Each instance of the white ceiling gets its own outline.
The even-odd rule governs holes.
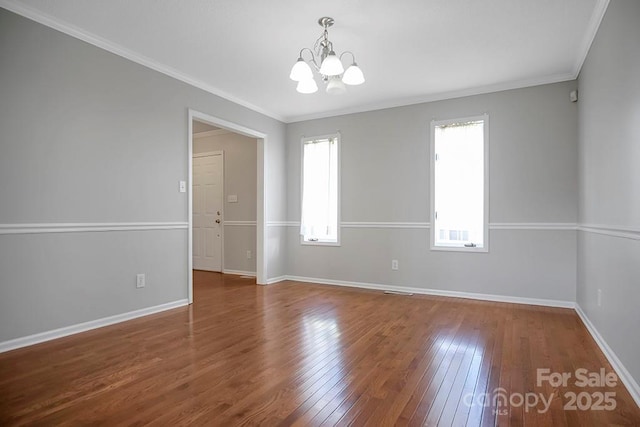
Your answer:
[[[0,0],[1,6],[285,122],[388,107],[571,79],[576,78],[609,0],[327,0],[319,1],[297,0],[134,0]],[[350,87],[345,95],[332,96],[320,91],[311,95],[298,94],[288,74],[302,47],[311,47],[322,31],[316,20],[323,16],[332,16],[337,23],[328,31],[336,52],[353,51],[367,81],[362,86]]]

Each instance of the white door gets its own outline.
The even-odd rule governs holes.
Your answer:
[[[193,164],[193,268],[198,270],[217,271],[222,271],[222,245],[223,193],[223,157],[221,152],[202,155],[194,155]]]

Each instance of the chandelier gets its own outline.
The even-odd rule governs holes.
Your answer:
[[[300,52],[298,60],[291,69],[290,78],[298,83],[296,89],[300,93],[306,94],[315,93],[318,89],[313,72],[308,62],[303,59],[303,52],[308,52],[312,55],[309,60],[321,77],[326,86],[326,92],[330,94],[340,94],[346,91],[346,85],[359,85],[365,82],[363,74],[355,61],[355,55],[349,51],[343,52],[339,57],[335,54],[332,43],[328,37],[328,28],[334,24],[333,18],[323,17],[317,21],[324,29],[323,33],[316,41],[313,49],[303,48]],[[345,70],[342,63],[342,57],[346,54],[351,54],[352,64]]]

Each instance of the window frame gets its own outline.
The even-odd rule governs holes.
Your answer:
[[[336,207],[337,207],[336,241],[307,241],[301,233],[299,237],[301,245],[338,247],[341,246],[341,135],[339,131],[334,133],[325,134],[308,137],[302,137],[300,143],[300,220],[302,224],[302,207],[304,195],[304,148],[305,142],[318,140],[335,138],[337,142],[337,189],[336,193],[337,199]]]
[[[489,115],[485,113],[480,115],[460,117],[442,120],[432,120],[430,124],[430,228],[430,249],[433,251],[441,251],[475,253],[489,253],[489,122]],[[474,121],[484,121],[483,133],[484,177],[484,182],[483,189],[484,193],[483,208],[483,247],[447,246],[438,246],[434,243],[436,234],[435,225],[435,127],[457,123],[471,122]]]

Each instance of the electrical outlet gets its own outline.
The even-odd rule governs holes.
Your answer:
[[[599,308],[602,304],[602,291],[603,290],[599,289],[597,291],[597,305]]]
[[[246,255],[247,259],[251,259],[252,255],[252,251],[251,250],[247,250],[246,253]]]
[[[146,279],[145,274],[137,274],[136,279],[136,288],[144,288],[146,284]]]
[[[391,269],[394,270],[398,270],[399,268],[398,260],[392,260],[391,265]]]

